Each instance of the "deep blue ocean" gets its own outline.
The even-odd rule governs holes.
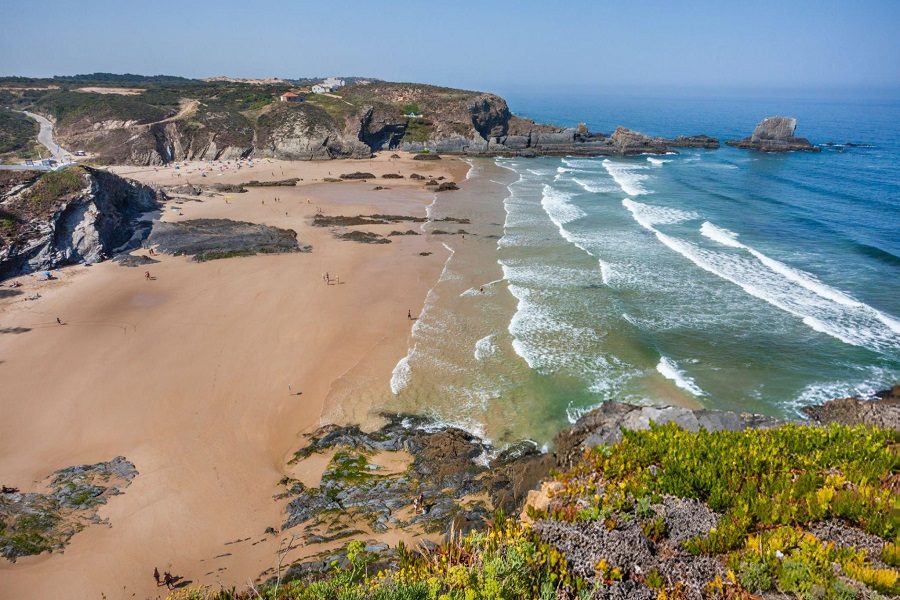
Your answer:
[[[784,115],[798,118],[797,134],[817,144],[834,143],[819,153],[766,154],[723,146],[718,150],[681,149],[678,154],[621,158],[552,157],[474,162],[471,185],[503,185],[495,201],[486,186],[482,206],[502,201],[505,218],[495,241],[480,237],[481,257],[472,264],[498,263],[502,276],[465,268],[466,252],[474,253],[472,242],[456,245],[437,296],[456,299],[451,310],[437,301],[415,336],[417,349],[402,368],[416,379],[451,382],[442,387],[420,382],[408,395],[427,399],[440,415],[475,425],[496,440],[513,436],[505,430],[546,439],[563,423],[608,399],[655,403],[675,402],[796,418],[802,406],[852,394],[866,396],[900,381],[900,95],[875,99],[789,96],[724,97],[600,96],[506,93],[512,112],[542,122],[572,127],[584,121],[592,131],[612,132],[618,124],[652,135],[707,134],[723,140],[746,137],[765,116]],[[462,332],[453,339],[460,349],[447,349],[447,327]],[[487,283],[490,294],[471,294]]]

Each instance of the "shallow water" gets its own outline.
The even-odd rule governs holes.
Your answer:
[[[681,100],[677,131],[659,120],[672,110],[623,111],[639,123],[624,123],[654,134],[705,133],[726,138],[750,131],[758,117],[783,112],[801,117],[799,133],[815,141],[853,141],[864,146],[829,148],[818,154],[765,155],[724,147],[718,151],[686,150],[677,155],[613,159],[559,158],[476,160],[462,191],[438,197],[432,209],[435,216],[471,217],[470,235],[445,237],[452,254],[413,333],[410,354],[395,370],[390,407],[423,411],[482,434],[499,443],[526,435],[545,442],[566,422],[608,398],[645,402],[675,402],[796,417],[801,406],[846,394],[867,394],[900,380],[900,105],[896,102],[761,100],[717,107],[700,127],[707,101]],[[564,116],[544,115],[539,101],[528,116],[568,124]]]

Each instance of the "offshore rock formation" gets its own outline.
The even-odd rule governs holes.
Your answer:
[[[522,156],[526,157],[543,156],[629,156],[641,154],[663,154],[675,152],[674,148],[687,147],[714,149],[719,147],[719,141],[706,135],[682,136],[672,139],[653,137],[622,127],[617,128],[612,134],[594,133],[582,128],[569,128],[565,129],[536,124],[517,117],[511,117],[506,134],[483,139],[465,139],[458,137],[430,140],[426,143],[401,144],[401,149],[413,152],[427,150],[449,154],[460,154],[484,156]]]
[[[30,178],[7,190],[0,198],[0,220],[3,224],[0,234],[0,279],[24,273],[50,269],[72,264],[97,262],[137,247],[149,231],[150,222],[140,220],[143,213],[156,209],[163,195],[152,188],[105,171],[84,167],[78,167],[44,174],[34,173]]]
[[[758,124],[750,137],[739,140],[730,140],[726,142],[730,146],[767,152],[808,151],[819,152],[820,148],[811,144],[807,139],[794,136],[797,123],[796,118],[775,116],[766,118]]]

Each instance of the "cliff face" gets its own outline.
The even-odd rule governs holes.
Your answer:
[[[279,95],[292,87],[285,83],[252,84],[235,81],[181,81],[154,86],[135,83],[144,92],[128,96],[80,92],[71,89],[39,91],[35,99],[23,92],[18,104],[54,119],[59,140],[69,149],[90,151],[93,159],[101,163],[150,165],[186,160],[225,160],[255,156],[302,160],[369,157],[373,151],[393,149],[471,155],[620,155],[667,152],[676,147],[716,148],[719,142],[705,136],[681,137],[669,141],[620,128],[612,134],[592,133],[584,127],[566,129],[537,123],[512,115],[505,100],[495,94],[408,83],[365,82],[349,85],[332,94],[301,93],[297,102],[278,102]]]
[[[260,117],[257,123],[255,144],[252,151],[255,156],[261,156],[294,160],[305,160],[337,158],[365,158],[371,155],[371,148],[360,140],[342,133],[327,112],[317,106],[283,104]]]
[[[142,213],[158,208],[158,192],[149,187],[103,171],[79,167],[34,175],[30,180],[7,191],[0,203],[0,216],[3,226],[0,236],[0,279],[31,272],[82,262],[90,263],[100,261],[126,249],[136,247],[149,229],[149,223],[140,223],[139,218]]]

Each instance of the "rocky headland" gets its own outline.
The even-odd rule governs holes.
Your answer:
[[[794,136],[798,120],[790,117],[775,116],[763,119],[756,127],[750,137],[739,140],[730,140],[726,142],[728,145],[739,148],[756,150],[763,152],[780,152],[799,151],[820,152],[820,148],[812,144],[805,138]]]
[[[63,170],[42,173],[35,171],[0,171],[0,280],[25,272],[39,271],[79,263],[94,263],[137,248],[150,231],[150,221],[141,219],[143,214],[158,208],[165,195],[156,189],[102,170],[85,167],[76,167]]]
[[[253,157],[305,160],[370,157],[373,152],[396,149],[416,153],[419,160],[439,160],[438,153],[475,156],[550,155],[612,156],[673,152],[682,147],[717,149],[719,141],[704,135],[681,136],[671,139],[649,136],[620,127],[612,133],[591,132],[583,125],[571,129],[538,123],[513,115],[504,99],[494,94],[424,85],[361,80],[344,87],[336,94],[314,94],[306,87],[282,81],[246,82],[231,79],[201,80],[174,79],[151,83],[136,79],[130,95],[102,94],[83,86],[92,76],[84,76],[78,81],[17,80],[3,84],[2,104],[39,113],[54,120],[61,144],[90,152],[94,161],[109,164],[160,165],[183,160],[225,160]],[[300,102],[279,102],[279,95],[291,89],[300,93]]]

